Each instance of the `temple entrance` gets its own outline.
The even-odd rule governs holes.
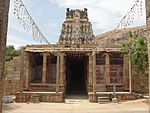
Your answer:
[[[66,75],[66,83],[67,81],[66,88],[66,94],[86,94],[87,90],[86,89],[87,71],[87,58],[86,56],[82,56],[74,55],[72,56],[67,56],[66,61],[66,68],[67,66]]]

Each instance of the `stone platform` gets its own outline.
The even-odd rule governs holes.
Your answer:
[[[98,102],[98,97],[109,97],[110,101],[113,97],[114,99],[114,93],[112,92],[100,92],[92,93],[94,92],[90,92],[88,93],[89,99],[89,101],[92,102]],[[116,92],[116,98],[120,100],[133,100],[137,99],[142,98],[139,94],[135,93],[125,92]]]
[[[18,92],[15,94],[16,98],[16,100],[14,101],[19,102],[30,102],[31,99],[34,94],[35,96],[35,94],[39,96],[39,101],[42,102],[63,102],[63,92],[55,93],[57,92],[30,92],[24,91],[26,92]]]

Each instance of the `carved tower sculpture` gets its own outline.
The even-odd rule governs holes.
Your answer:
[[[74,10],[70,10],[69,8],[65,9],[67,10],[66,15],[66,21],[62,24],[62,28],[61,33],[59,40],[59,44],[93,44],[94,42],[94,37],[93,33],[92,26],[88,19],[87,9],[85,7],[84,10],[80,10],[76,9]]]

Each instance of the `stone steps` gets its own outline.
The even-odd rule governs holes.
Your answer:
[[[119,92],[123,92],[124,88],[124,86],[122,85],[116,85],[116,91]],[[107,85],[106,87],[106,91],[109,92],[113,92],[113,86],[111,85]]]
[[[109,97],[105,96],[106,97],[98,97],[98,103],[102,104],[109,103],[110,103],[110,101]]]
[[[37,94],[32,94],[30,97],[30,102],[33,103],[39,103],[40,101],[40,96]]]

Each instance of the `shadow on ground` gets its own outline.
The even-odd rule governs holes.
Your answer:
[[[12,106],[13,103],[9,104],[11,103],[7,104],[3,104],[3,108],[4,112],[6,109],[7,111],[11,110],[15,110],[20,108],[22,106]]]
[[[74,95],[68,95],[64,98],[69,99],[77,99],[84,100],[88,100],[88,96],[79,94],[77,95],[78,94]]]

